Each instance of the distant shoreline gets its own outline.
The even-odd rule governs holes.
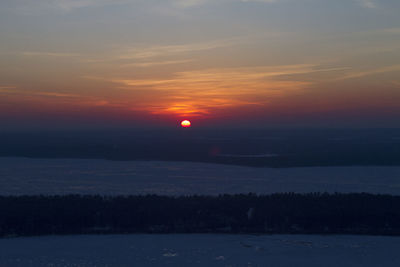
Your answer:
[[[290,192],[300,193],[319,192],[359,193],[364,192],[378,194],[400,195],[400,166],[352,166],[330,167],[264,168],[255,168],[243,166],[175,161],[111,161],[100,159],[48,159],[8,157],[0,159],[0,195],[56,195],[79,194],[124,195],[153,194],[174,196],[198,194],[202,195],[235,194],[253,192],[259,194],[266,194]]]
[[[0,157],[15,157],[73,159],[102,159],[116,161],[176,161],[210,163],[239,166],[281,168],[325,166],[400,166],[400,129],[371,129],[365,130],[339,129],[289,129],[237,130],[233,131],[227,129],[218,131],[214,129],[185,132],[177,130],[160,130],[144,131],[132,130],[116,131],[98,131],[34,132],[0,133]]]
[[[319,164],[294,164],[290,165],[280,164],[270,164],[255,162],[250,162],[247,160],[254,160],[274,158],[278,159],[280,156],[273,154],[267,154],[263,155],[221,155],[217,158],[224,159],[233,159],[232,161],[226,160],[217,161],[207,160],[175,159],[143,159],[103,158],[99,158],[93,157],[89,158],[83,157],[51,157],[29,156],[8,156],[0,155],[0,159],[5,158],[27,159],[50,160],[101,160],[113,162],[176,162],[195,163],[210,164],[230,166],[234,166],[256,168],[286,169],[297,168],[326,167],[400,167],[400,163],[374,164],[333,163]],[[240,162],[240,159],[245,159],[245,162]]]

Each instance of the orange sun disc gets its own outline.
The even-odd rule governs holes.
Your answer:
[[[190,127],[191,126],[191,122],[188,120],[184,120],[181,122],[181,126],[185,128]]]

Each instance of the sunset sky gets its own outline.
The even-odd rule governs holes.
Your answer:
[[[0,6],[0,124],[5,128],[98,125],[139,126],[174,125],[182,119],[190,119],[194,125],[205,126],[221,125],[292,126],[321,126],[400,127],[400,0],[157,0],[1,0]]]

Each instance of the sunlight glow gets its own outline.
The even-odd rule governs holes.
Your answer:
[[[191,126],[191,122],[188,120],[184,120],[181,122],[181,126],[185,128],[187,128]]]

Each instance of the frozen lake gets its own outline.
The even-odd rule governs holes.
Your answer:
[[[272,169],[274,168],[258,168],[224,165],[186,162],[127,161],[115,161],[84,159],[38,159],[16,158],[0,158],[0,195],[40,194],[69,194],[73,193],[84,194],[157,194],[170,195],[193,194],[245,193],[252,192],[258,193],[293,192],[359,192],[380,193],[400,195],[400,167],[380,167],[376,166],[364,167],[313,167]]]
[[[121,235],[99,236],[58,236],[0,239],[0,266],[15,267],[30,267],[53,266],[64,267],[75,266],[96,267],[115,266],[249,266],[265,266],[282,267],[305,266],[310,267],[331,266],[362,267],[375,266],[395,267],[400,266],[400,255],[398,251],[400,244],[400,237],[354,236],[307,236],[302,235],[294,236],[282,235],[262,236],[240,235],[188,235]]]

